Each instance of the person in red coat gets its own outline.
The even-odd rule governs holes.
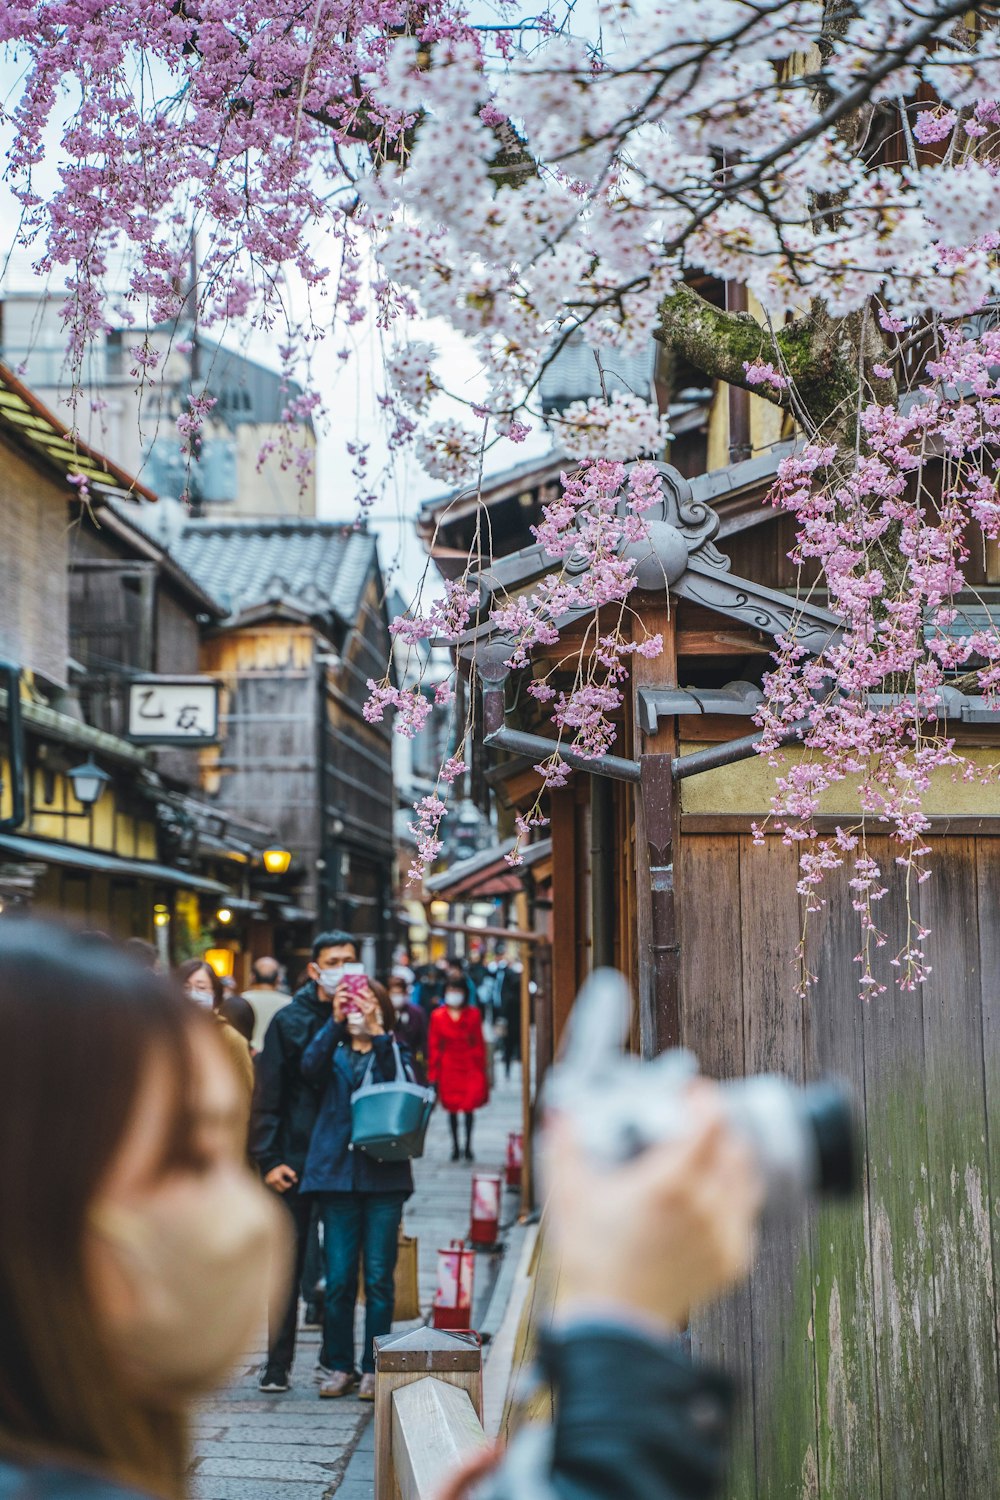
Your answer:
[[[452,1160],[459,1161],[459,1115],[465,1115],[465,1160],[473,1161],[472,1144],[474,1112],[487,1103],[489,1095],[485,1044],[480,1013],[468,1000],[468,986],[460,969],[453,968],[448,970],[443,1004],[431,1012],[428,1041],[428,1080],[437,1090],[441,1105],[449,1115],[453,1143]]]

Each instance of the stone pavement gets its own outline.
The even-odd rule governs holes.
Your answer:
[[[263,1360],[263,1343],[255,1358],[224,1391],[200,1404],[195,1423],[195,1456],[191,1481],[192,1500],[323,1500],[336,1494],[339,1500],[372,1500],[373,1444],[372,1408],[352,1397],[320,1402],[313,1379],[319,1351],[319,1333],[306,1329],[299,1334],[291,1390],[285,1395],[262,1395],[255,1385]],[[450,1163],[451,1145],[447,1117],[438,1109],[431,1121],[424,1158],[414,1164],[416,1190],[405,1211],[404,1228],[419,1237],[419,1277],[421,1306],[428,1317],[436,1286],[436,1249],[468,1233],[472,1172],[477,1167],[502,1169],[508,1131],[520,1129],[520,1071],[515,1067],[508,1082],[499,1067],[497,1085],[489,1106],[476,1115],[475,1165]],[[490,1293],[499,1257],[479,1254],[476,1263],[476,1322],[480,1319]],[[513,1219],[519,1206],[516,1193],[504,1192],[504,1218]],[[419,1323],[395,1325],[400,1329],[418,1327]]]

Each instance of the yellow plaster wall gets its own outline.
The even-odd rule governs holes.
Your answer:
[[[745,761],[684,779],[681,783],[681,810],[686,814],[766,815],[769,811],[776,777],[785,772],[769,765],[765,759],[755,754]],[[938,770],[932,774],[930,787],[922,800],[923,807],[929,816],[1000,817],[1000,779],[989,783],[956,781],[949,770]],[[852,783],[845,783],[827,791],[820,800],[819,815],[860,816],[860,804],[851,789]],[[982,772],[1000,763],[1000,747],[994,748],[966,748],[962,754]],[[785,751],[785,768],[805,757],[806,751]],[[706,747],[696,743],[683,743],[680,753],[684,755]]]

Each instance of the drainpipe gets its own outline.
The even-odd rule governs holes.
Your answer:
[[[756,752],[756,748],[763,738],[763,731],[676,758],[672,761],[671,772],[675,781],[745,760]],[[796,740],[811,727],[811,720],[804,719],[791,724],[781,736],[778,743],[783,746]]]
[[[511,651],[510,644],[493,644],[481,648],[477,655],[476,667],[481,681],[483,709],[484,743],[487,747],[507,750],[540,761],[547,760],[555,752],[569,767],[637,784],[641,775],[639,762],[612,755],[589,757],[559,745],[546,737],[507,728],[505,720],[505,685],[510,669],[504,664]]]

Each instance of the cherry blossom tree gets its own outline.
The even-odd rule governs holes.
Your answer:
[[[159,321],[178,316],[192,231],[204,249],[197,294],[202,322],[284,323],[286,359],[372,315],[392,342],[382,403],[393,447],[412,444],[426,471],[447,483],[475,485],[489,444],[520,441],[538,420],[540,374],[578,329],[596,351],[640,351],[652,335],[712,378],[751,390],[788,414],[803,442],[782,467],[773,501],[798,519],[797,560],[814,563],[845,626],[838,644],[813,661],[791,637],[781,642],[761,720],[772,759],[791,724],[805,722],[801,752],[779,768],[773,813],[788,838],[803,841],[801,892],[814,905],[823,871],[850,858],[861,924],[875,944],[882,875],[864,845],[867,825],[887,827],[913,880],[926,877],[924,795],[934,772],[979,775],[949,734],[943,694],[957,680],[993,696],[1000,676],[1000,642],[994,630],[956,631],[956,604],[971,546],[997,540],[996,434],[1000,421],[1000,337],[991,327],[998,286],[1000,66],[999,6],[950,0],[569,0],[530,15],[506,3],[494,14],[438,0],[174,0],[7,0],[0,37],[23,70],[6,109],[7,177],[23,208],[18,234],[69,279],[67,343],[73,365],[110,318],[103,280],[111,251],[126,245],[134,259],[128,297]],[[661,452],[668,435],[659,412],[632,395],[572,405],[552,422],[560,445],[579,465],[539,527],[554,572],[530,597],[495,606],[516,666],[568,610],[592,610],[595,626],[569,694],[536,684],[557,725],[547,780],[563,777],[559,745],[596,757],[608,748],[629,652],[659,649],[624,626],[654,473],[641,459]],[[413,318],[442,319],[475,349],[482,380],[463,417],[440,415],[447,376],[430,341],[401,332]],[[404,638],[456,640],[474,623],[479,600],[468,569],[430,608],[415,607],[395,628]],[[840,781],[854,788],[864,814],[857,827],[819,841],[812,826],[822,793]],[[417,817],[421,860],[436,854],[446,788],[463,770],[462,746]],[[764,318],[720,310],[692,285],[700,275],[746,287]],[[400,731],[416,732],[424,699],[373,683],[372,717],[393,709]],[[58,120],[61,185],[53,197],[34,187]],[[924,975],[920,931],[913,924],[898,966],[908,986]],[[306,319],[291,316],[284,288],[292,270],[315,294]],[[155,381],[155,352],[138,346],[135,367]],[[196,392],[185,430],[192,441],[205,411]]]

